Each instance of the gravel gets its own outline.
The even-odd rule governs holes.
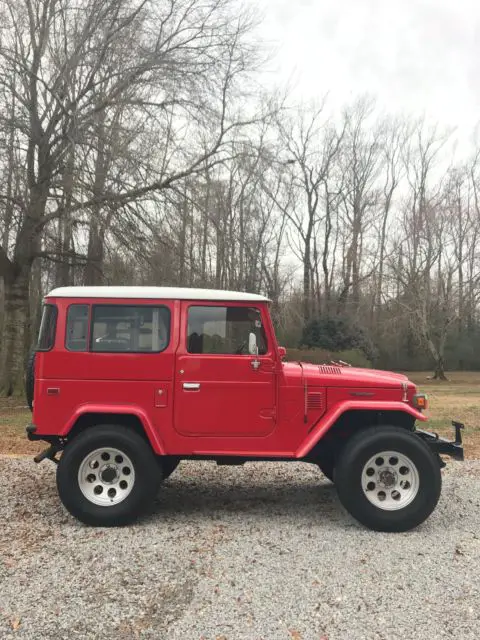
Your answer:
[[[436,638],[479,639],[480,593],[480,462],[450,463],[445,472],[442,499],[432,517],[417,530],[403,534],[381,534],[368,531],[352,520],[340,507],[333,487],[313,466],[290,463],[259,463],[236,467],[218,467],[212,463],[183,462],[161,490],[152,513],[134,526],[121,529],[96,529],[83,526],[66,513],[56,495],[54,466],[49,461],[37,466],[29,459],[0,458],[0,638],[150,638],[174,640],[346,640],[404,638],[420,640]]]

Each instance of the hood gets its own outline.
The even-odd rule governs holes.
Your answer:
[[[405,375],[388,371],[351,367],[346,366],[342,367],[334,365],[316,365],[308,363],[296,362],[288,362],[283,364],[285,373],[289,377],[304,377],[311,385],[330,387],[348,387],[363,388],[372,387],[393,388],[398,389],[402,383],[408,383],[409,387],[414,386]]]

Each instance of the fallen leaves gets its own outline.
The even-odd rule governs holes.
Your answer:
[[[10,625],[13,631],[15,631],[15,632],[20,628],[21,624],[21,619],[16,617],[17,618],[12,618],[10,621]]]
[[[17,565],[17,561],[10,557],[6,557],[3,559],[3,563],[6,568],[13,568]]]

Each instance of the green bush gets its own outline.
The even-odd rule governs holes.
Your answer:
[[[337,353],[358,351],[362,352],[369,361],[375,358],[375,349],[372,343],[362,327],[357,325],[348,318],[343,316],[322,316],[312,320],[305,326],[302,337],[302,344],[309,348],[318,348]]]
[[[299,361],[308,362],[314,364],[327,364],[333,361],[343,361],[357,367],[371,368],[371,363],[360,349],[352,349],[340,351],[331,351],[324,349],[299,349],[287,348],[287,352],[286,361]]]

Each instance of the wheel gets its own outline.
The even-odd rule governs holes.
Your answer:
[[[33,411],[34,393],[35,373],[35,364],[36,352],[32,351],[29,356],[26,367],[25,387],[26,397],[27,403],[31,411]]]
[[[159,462],[162,469],[162,479],[165,480],[174,472],[180,463],[180,459],[175,457],[167,456],[159,458]]]
[[[88,429],[74,438],[66,447],[60,459],[57,469],[57,485],[60,497],[64,505],[71,514],[86,524],[97,526],[122,526],[133,521],[150,506],[157,493],[162,477],[162,471],[148,443],[139,435],[127,427],[110,425],[99,425]]]
[[[383,426],[369,428],[358,433],[347,442],[340,455],[335,470],[335,482],[340,501],[353,517],[369,528],[380,531],[393,532],[405,531],[414,528],[427,519],[437,504],[441,491],[441,473],[438,461],[426,443],[413,433],[399,427]]]

